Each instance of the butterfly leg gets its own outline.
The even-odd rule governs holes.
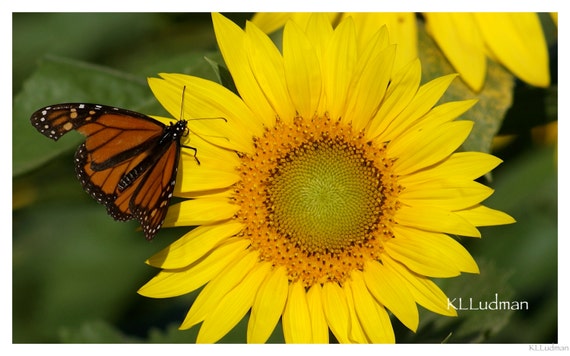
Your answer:
[[[197,148],[190,146],[185,146],[183,145],[182,147],[190,149],[194,152],[193,156],[199,166],[201,164],[200,161],[197,156]]]

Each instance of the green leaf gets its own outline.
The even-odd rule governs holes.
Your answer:
[[[223,63],[223,59],[215,60],[207,57],[206,59],[216,74],[217,80],[220,83],[225,87],[237,95],[239,95],[236,87],[232,77],[229,71],[225,66],[219,63]]]

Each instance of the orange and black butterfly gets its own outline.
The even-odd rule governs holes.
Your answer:
[[[181,145],[181,138],[187,132],[187,121],[182,120],[167,125],[140,113],[117,108],[93,104],[68,103],[49,106],[36,111],[31,117],[31,123],[39,132],[55,141],[68,132],[74,129],[86,136],[85,142],[79,146],[75,154],[75,168],[77,176],[86,192],[100,203],[105,205],[109,214],[116,220],[124,221],[134,219],[139,220],[147,240],[153,239],[163,222],[175,185]]]

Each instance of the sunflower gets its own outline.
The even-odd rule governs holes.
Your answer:
[[[506,67],[511,73],[528,84],[539,87],[547,87],[550,83],[548,49],[538,14],[534,13],[423,13],[428,34],[432,37],[461,78],[471,89],[477,92],[483,88],[487,71],[487,58],[495,61]],[[417,35],[418,27],[415,13],[328,13],[328,19],[334,24],[346,17],[352,17],[355,23],[360,43],[365,43],[383,24],[389,28],[392,42],[398,44],[399,51],[395,66],[397,70],[417,56]],[[310,13],[257,13],[251,20],[269,34],[282,26],[290,16],[298,22],[306,23]],[[558,22],[554,13],[553,21]]]
[[[324,14],[315,14],[304,27],[291,20],[284,27],[282,54],[262,31],[249,22],[243,30],[220,14],[211,15],[219,47],[240,96],[216,83],[183,74],[161,74],[161,78],[148,79],[155,96],[173,116],[179,115],[181,91],[185,86],[184,117],[220,117],[226,120],[192,120],[187,145],[196,148],[201,162],[198,166],[192,154],[183,154],[176,194],[187,199],[170,208],[164,226],[197,226],[146,262],[162,270],[138,292],[152,298],[178,297],[203,287],[179,328],[184,330],[201,323],[197,343],[217,342],[249,312],[247,342],[264,343],[281,320],[286,343],[328,343],[330,331],[340,343],[395,343],[389,312],[414,332],[419,325],[418,304],[438,314],[456,316],[455,309],[447,307],[447,298],[430,278],[458,276],[461,272],[478,273],[478,266],[463,246],[447,234],[480,237],[477,226],[513,223],[511,216],[480,204],[493,190],[474,181],[501,163],[499,159],[484,153],[470,152],[454,153],[472,129],[473,122],[453,120],[475,104],[474,99],[435,105],[456,76],[451,74],[420,85],[420,64],[417,59],[392,74],[397,48],[390,43],[385,26],[358,50],[354,21],[347,17],[334,30]]]

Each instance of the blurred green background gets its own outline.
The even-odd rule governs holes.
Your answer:
[[[144,264],[145,260],[186,232],[187,228],[163,229],[154,241],[147,243],[135,222],[113,222],[104,209],[84,192],[74,175],[73,152],[83,137],[72,132],[56,143],[38,134],[29,123],[30,113],[48,104],[79,101],[111,105],[155,115],[166,115],[146,85],[146,78],[161,72],[187,73],[219,81],[219,68],[211,63],[223,62],[217,51],[209,14],[14,13],[13,20],[13,141],[12,342],[17,343],[37,343],[194,342],[197,327],[184,331],[177,330],[196,294],[161,300],[141,297],[135,291],[159,271]],[[453,87],[447,99],[479,97],[484,106],[466,118],[477,120],[476,129],[464,147],[490,150],[505,162],[482,181],[497,190],[485,205],[508,212],[518,221],[515,225],[481,228],[483,239],[460,239],[479,263],[481,274],[436,281],[450,298],[471,298],[492,301],[496,292],[502,300],[529,302],[529,311],[459,311],[459,318],[448,318],[420,309],[420,327],[415,335],[393,320],[397,342],[450,343],[480,342],[489,343],[558,343],[557,176],[557,33],[547,16],[542,16],[550,48],[552,85],[546,89],[533,88],[515,81],[498,66],[490,64],[489,88],[477,95],[464,90],[460,83]],[[426,79],[451,70],[420,27],[420,54]],[[247,317],[220,342],[245,343]],[[226,14],[241,26],[251,14]],[[282,333],[278,325],[269,342],[283,342]],[[487,94],[498,90],[501,98]],[[497,131],[499,138],[491,141],[492,133]]]

